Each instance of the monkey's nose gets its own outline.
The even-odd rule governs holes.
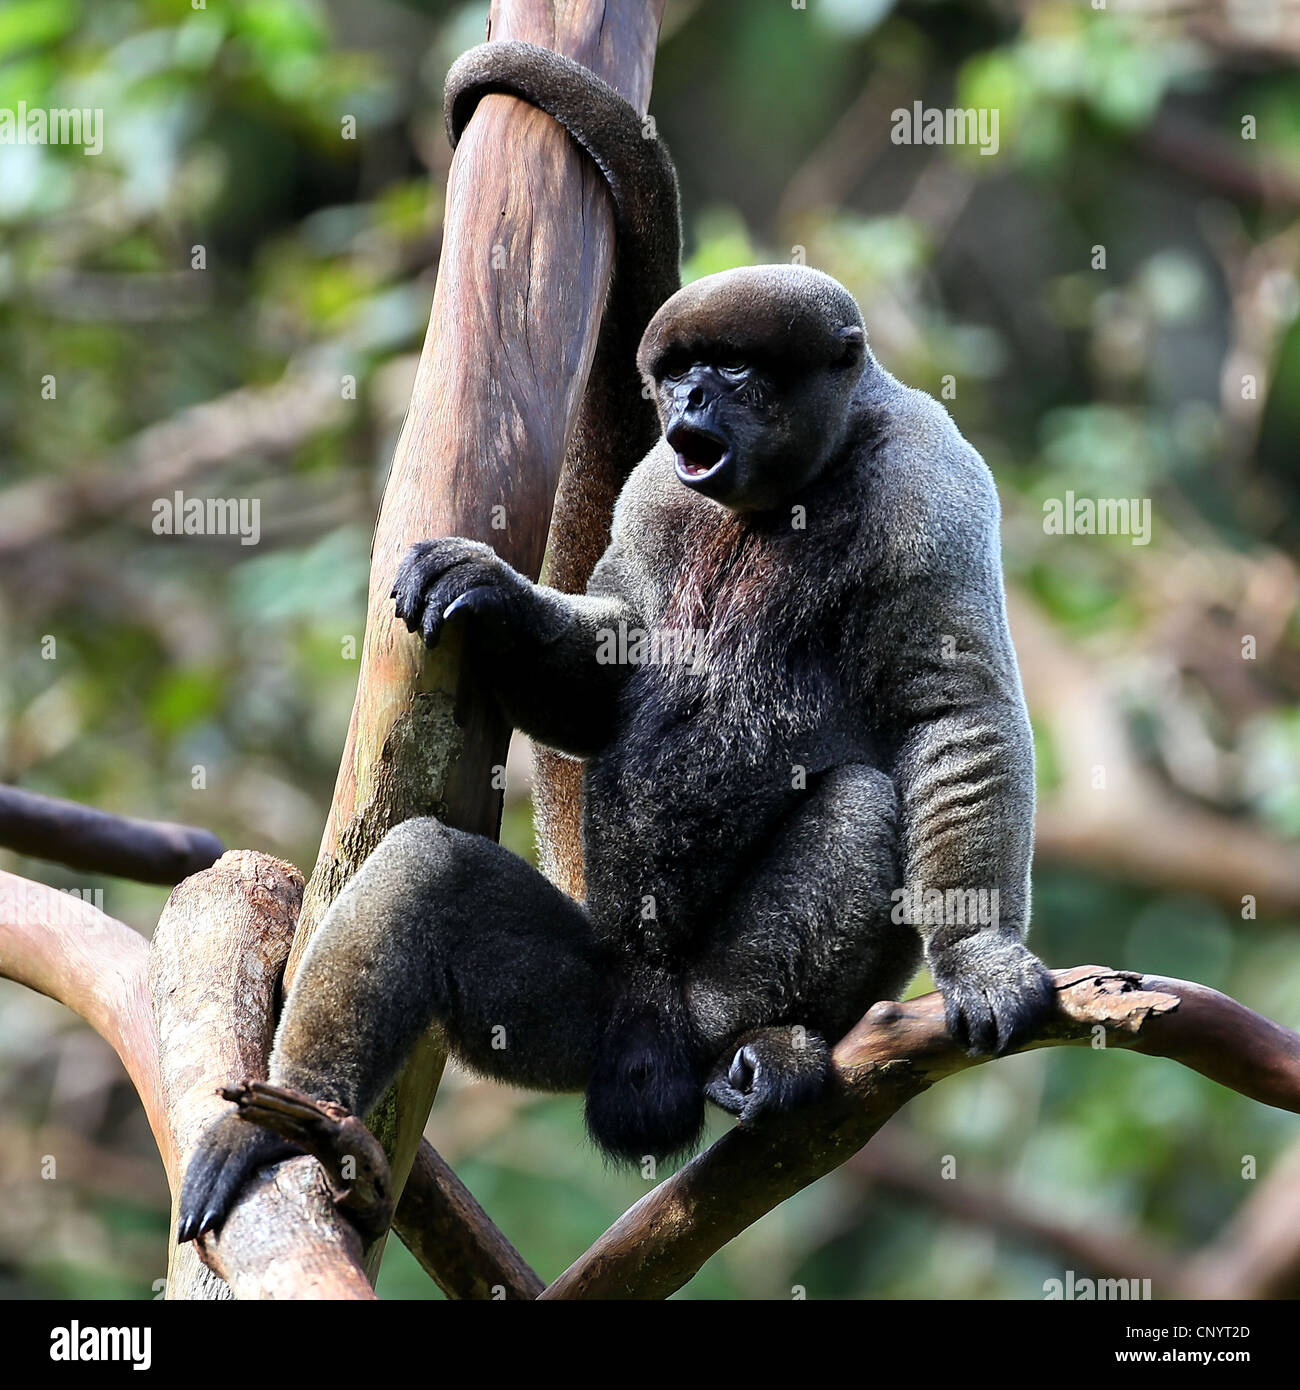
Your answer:
[[[701,409],[707,401],[707,394],[702,386],[696,384],[688,392],[686,402],[688,408]]]

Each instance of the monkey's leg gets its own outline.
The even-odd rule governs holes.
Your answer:
[[[687,997],[696,1025],[721,1057],[707,1091],[714,1102],[750,1121],[767,1111],[803,1104],[821,1092],[829,1060],[829,1048],[877,999],[894,997],[915,973],[920,957],[920,940],[912,928],[892,922],[893,892],[898,883],[896,789],[888,775],[862,764],[831,769],[780,829],[760,865],[729,905],[721,932],[688,977]]]
[[[409,820],[391,831],[335,901],[312,938],[290,991],[270,1058],[269,1081],[321,1100],[335,1101],[359,1117],[370,1111],[420,1035],[434,1018],[443,1025],[457,1054],[478,1070],[516,1085],[545,1090],[583,1090],[592,1068],[601,1025],[604,992],[603,965],[586,912],[519,858],[490,841],[426,818]],[[287,1156],[281,1141],[230,1113],[206,1130],[187,1170],[180,1206],[179,1239],[189,1239],[219,1222],[253,1169]]]

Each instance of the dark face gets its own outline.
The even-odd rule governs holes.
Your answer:
[[[725,348],[670,349],[661,362],[656,383],[665,438],[676,454],[675,471],[682,484],[736,511],[770,510],[793,498],[819,474],[842,438],[848,394],[857,378],[850,352],[843,364],[800,372],[776,360],[757,361]]]
[[[682,355],[667,359],[658,387],[666,440],[676,453],[676,473],[682,484],[724,503],[737,490],[741,468],[741,452],[763,393],[763,385],[753,367],[738,358],[721,357],[711,361],[689,359]]]

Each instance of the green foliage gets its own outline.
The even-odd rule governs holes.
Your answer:
[[[0,531],[30,515],[50,531],[0,565],[0,777],[114,809],[193,822],[311,867],[347,726],[365,617],[369,534],[429,312],[446,162],[436,90],[446,59],[481,35],[485,5],[246,0],[194,9],[182,0],[15,0],[0,9],[0,107],[88,106],[104,111],[103,154],[55,145],[0,145]],[[1300,622],[1295,613],[1300,355],[1293,193],[1260,199],[1249,191],[1259,170],[1300,168],[1300,89],[1292,65],[1258,47],[1194,38],[1185,22],[1055,0],[1008,8],[945,0],[809,0],[808,8],[724,0],[672,12],[656,70],[654,112],[682,170],[688,276],[799,253],[843,279],[862,300],[875,353],[897,375],[938,395],[993,466],[1003,495],[1007,571],[1023,602],[1079,651],[1120,707],[1141,771],[1183,802],[1276,835],[1300,836]],[[1145,1058],[1056,1049],[995,1064],[934,1088],[899,1121],[928,1166],[952,1154],[959,1172],[1039,1209],[1188,1249],[1211,1238],[1251,1190],[1242,1155],[1267,1169],[1294,1135],[1287,1119],[1173,1066]],[[968,1226],[844,1173],[803,1193],[712,1260],[684,1297],[1036,1297],[1063,1257],[984,1226]],[[1241,920],[1233,905],[1186,897],[1089,866],[1041,862],[1035,878],[1036,946],[1053,965],[1098,961],[1202,979],[1292,1026],[1300,1023],[1295,921]],[[583,1140],[577,1099],[517,1097],[495,1126],[482,1120],[493,1093],[460,1080],[444,1087],[431,1131],[479,1198],[544,1277],[554,1277],[650,1184],[602,1166]],[[165,1212],[71,1193],[63,1180],[31,1188],[31,1222],[0,1242],[15,1293],[146,1297],[160,1269]],[[312,363],[356,382],[355,398],[279,457],[240,454],[135,497],[124,487],[145,464],[127,446],[145,427]],[[54,1074],[66,1024],[17,1004],[0,1026],[0,1107],[34,1125],[61,1120]],[[150,503],[178,486],[188,495],[261,499],[260,545],[154,535]],[[999,152],[891,143],[892,108],[914,102],[997,109]],[[1043,504],[1066,495],[1150,499],[1152,538],[1045,534]],[[149,929],[164,894],[5,859],[45,882],[106,890],[106,909]],[[144,1159],[151,1144],[119,1082],[87,1138]],[[1084,751],[1060,736],[1048,709],[1035,709],[1040,795],[1049,798]],[[379,1286],[390,1297],[437,1294],[394,1239]],[[518,853],[533,854],[527,804],[511,796],[502,833]],[[1260,644],[1252,665],[1234,654],[1247,632]],[[1217,630],[1228,635],[1213,662],[1199,654]]]

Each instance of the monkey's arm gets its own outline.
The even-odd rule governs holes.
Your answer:
[[[1022,943],[1028,923],[1035,792],[1032,737],[998,595],[957,599],[950,606],[930,595],[931,619],[900,664],[913,673],[900,692],[901,719],[895,772],[902,808],[901,849],[906,908],[923,941],[928,965],[945,1001],[949,1030],[973,1052],[1002,1052],[1023,1040],[1051,1007],[1052,991],[1045,969]]]
[[[455,537],[421,542],[412,547],[401,564],[393,590],[398,617],[430,646],[436,645],[446,622],[460,617],[468,622],[469,657],[513,726],[541,742],[578,757],[589,756],[603,747],[612,734],[619,692],[630,668],[617,660],[619,625],[638,625],[631,603],[619,592],[616,555],[603,562],[601,593],[572,596],[532,582],[505,563],[487,545]]]

